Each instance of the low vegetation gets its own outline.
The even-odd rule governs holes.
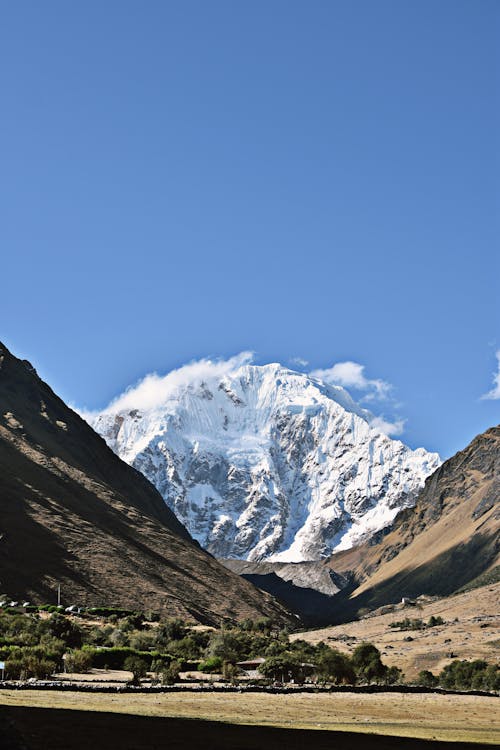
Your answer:
[[[84,673],[93,668],[126,670],[131,673],[130,683],[137,685],[149,673],[154,683],[167,685],[177,683],[181,672],[198,671],[235,683],[245,675],[239,663],[256,659],[261,680],[271,683],[312,682],[322,684],[353,685],[372,684],[391,685],[404,683],[404,676],[400,667],[385,665],[378,647],[368,642],[360,642],[350,656],[322,642],[312,644],[300,639],[290,640],[288,632],[275,626],[270,619],[246,620],[237,627],[224,626],[219,629],[193,627],[179,619],[157,620],[150,615],[122,610],[101,610],[78,615],[50,612],[45,609],[24,611],[9,608],[0,610],[0,659],[6,662],[5,675],[7,679],[46,678],[57,672]],[[500,672],[497,666],[481,660],[455,660],[436,675],[427,670],[421,671],[415,683],[428,687],[440,686],[447,689],[500,691]],[[405,619],[390,625],[401,629],[417,629],[443,624],[442,618],[433,617],[425,624],[420,620]]]
[[[402,630],[422,630],[445,624],[445,622],[441,616],[431,616],[426,624],[422,619],[414,618],[413,619],[407,617],[402,620],[389,623],[389,627]]]

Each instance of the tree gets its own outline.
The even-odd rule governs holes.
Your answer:
[[[55,612],[50,618],[48,622],[48,629],[51,636],[63,641],[70,648],[80,648],[83,641],[83,634],[81,628],[75,623],[68,618]]]
[[[489,666],[484,660],[476,660],[472,661],[462,660],[455,660],[445,666],[439,676],[439,680],[442,687],[449,689],[469,689],[473,687],[478,687],[484,682],[484,678]]]
[[[76,650],[67,654],[65,658],[65,666],[67,671],[71,673],[78,673],[82,674],[88,672],[92,665],[92,654],[87,651],[80,650]]]
[[[222,659],[217,656],[213,656],[215,657],[210,657],[204,661],[200,662],[198,670],[205,673],[221,673],[223,664]]]
[[[357,646],[352,655],[351,662],[356,672],[358,678],[368,683],[375,681],[381,681],[385,676],[387,668],[382,662],[380,652],[372,643],[364,642]]]
[[[304,676],[304,669],[301,660],[296,656],[290,653],[284,653],[279,655],[267,658],[265,662],[259,666],[259,670],[264,676],[284,683],[291,680],[302,681]]]
[[[170,641],[176,641],[180,640],[186,636],[188,630],[182,620],[178,618],[171,618],[160,624],[156,631],[156,637],[158,646],[165,646]]]
[[[420,670],[417,680],[418,684],[419,684],[425,687],[432,688],[438,686],[439,680],[431,671],[427,670]]]
[[[218,656],[224,661],[228,661],[234,663],[238,662],[241,651],[241,642],[237,634],[223,629],[213,634],[209,643],[207,656]]]
[[[318,674],[324,679],[339,684],[355,684],[356,680],[356,675],[354,670],[348,657],[335,649],[329,648],[321,654],[318,664]]]
[[[141,678],[146,676],[147,670],[147,665],[145,661],[139,657],[133,656],[128,656],[124,663],[124,669],[127,671],[132,672],[132,678],[131,683],[135,685],[139,685]]]
[[[386,671],[384,676],[384,680],[385,684],[390,685],[401,683],[404,679],[404,675],[401,669],[396,666],[389,667],[385,667]]]
[[[162,673],[163,673],[167,666],[164,660],[160,659],[154,659],[151,664],[151,671],[153,675],[152,679],[155,684],[161,681],[162,677]]]

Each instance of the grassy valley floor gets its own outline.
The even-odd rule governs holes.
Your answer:
[[[1,690],[0,695],[0,716],[22,740],[27,750],[57,749],[78,750],[84,747],[133,749],[163,747],[274,748],[307,746],[307,741],[313,741],[315,748],[393,748],[395,737],[414,738],[399,745],[408,748],[425,748],[424,740],[461,743],[500,744],[500,703],[497,697],[424,694],[393,694],[364,695],[354,693],[298,695],[192,693],[93,695],[87,693]],[[272,727],[301,730],[315,730],[308,740],[303,736],[300,744],[293,744],[299,735],[293,732],[273,734]],[[112,725],[116,727],[116,745],[105,740]],[[191,721],[178,724],[180,719],[203,720],[208,722]],[[149,717],[155,721],[145,722],[139,717]],[[245,744],[251,735],[254,744]],[[189,732],[195,732],[188,743]]]

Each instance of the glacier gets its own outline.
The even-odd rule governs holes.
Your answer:
[[[134,390],[98,414],[88,415],[87,420],[121,458],[143,473],[155,486],[194,538],[216,557],[255,561],[298,562],[318,560],[366,541],[391,524],[401,508],[410,507],[428,475],[442,463],[438,455],[419,448],[414,450],[378,430],[372,414],[354,401],[344,387],[329,385],[310,375],[288,369],[279,364],[257,365],[243,363],[230,368],[201,371],[183,381],[180,377],[147,403],[140,399],[134,409]]]

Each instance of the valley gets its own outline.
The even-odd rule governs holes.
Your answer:
[[[103,737],[113,725],[122,747],[140,732],[208,732],[219,739],[227,734],[228,747],[249,747],[244,730],[265,733],[266,748],[285,740],[287,730],[298,743],[302,732],[315,734],[317,747],[359,745],[359,738],[380,736],[381,747],[402,736],[415,748],[428,741],[489,744],[498,741],[500,726],[494,715],[499,685],[499,481],[500,427],[491,428],[446,462],[420,449],[414,452],[372,428],[369,413],[354,404],[347,393],[278,366],[244,367],[238,374],[169,394],[168,409],[144,416],[135,410],[96,418],[112,448],[43,382],[29,362],[18,359],[0,344],[0,487],[3,505],[0,526],[0,566],[4,595],[0,604],[0,655],[8,682],[0,688],[0,712],[13,730],[12,748],[81,747],[71,733],[73,719],[87,733],[91,714]],[[459,693],[425,692],[438,686]],[[229,555],[217,561],[210,551]],[[42,679],[55,688],[44,692]],[[480,689],[481,696],[460,693]]]

